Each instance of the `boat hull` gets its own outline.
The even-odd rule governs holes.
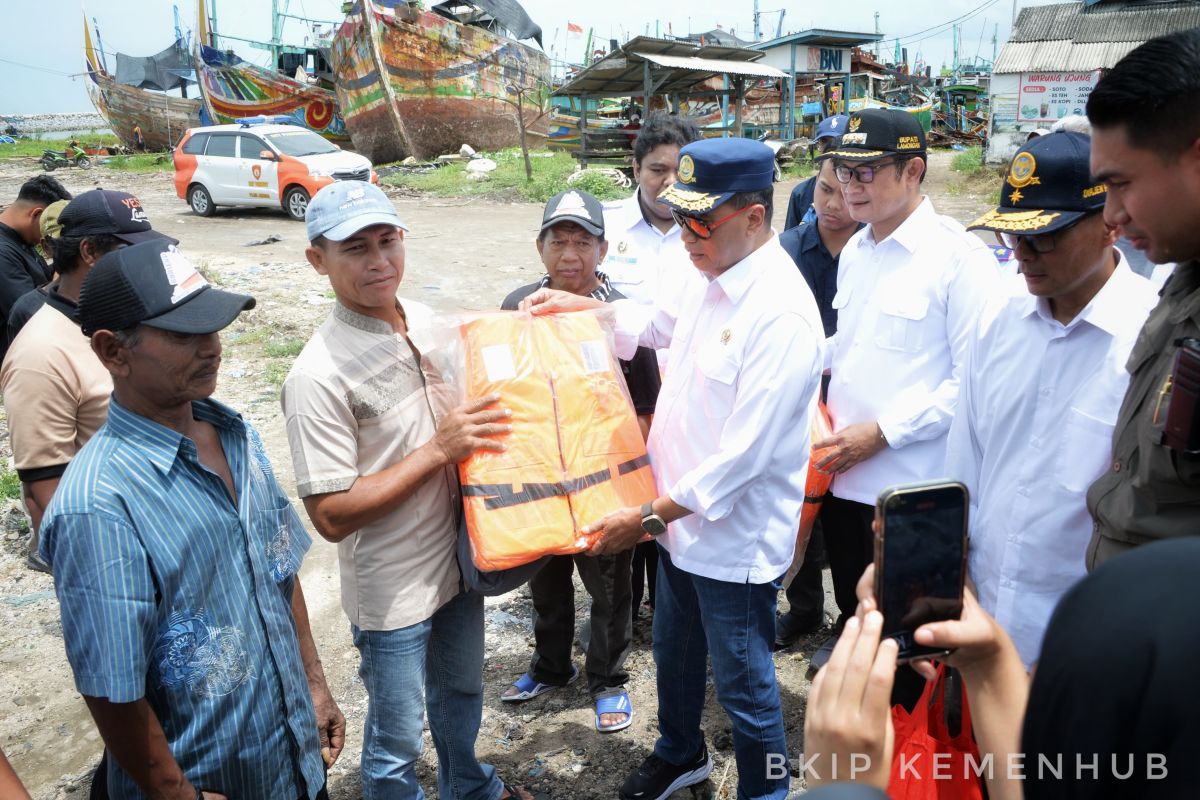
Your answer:
[[[525,91],[524,114],[528,131],[544,137],[548,123],[537,106],[544,103],[549,74],[549,61],[541,51],[475,26],[464,24],[399,3],[393,13],[382,13],[368,0],[359,1],[332,41],[331,58],[337,77],[337,96],[354,148],[378,164],[413,156],[422,160],[458,150],[464,142],[479,150],[495,150],[519,144],[519,128],[511,88]]]
[[[125,147],[136,148],[135,127],[141,127],[145,149],[155,151],[168,150],[176,144],[187,128],[200,126],[200,100],[170,96],[117,83],[112,77],[100,72],[92,72],[86,85],[93,104]]]
[[[195,63],[205,107],[214,123],[229,124],[241,118],[263,115],[286,116],[332,141],[342,143],[350,140],[333,92],[318,86],[304,84],[281,74],[253,65],[204,45],[196,49]]]

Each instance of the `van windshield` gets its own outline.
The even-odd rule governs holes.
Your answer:
[[[281,152],[286,155],[296,157],[335,152],[338,148],[312,131],[299,129],[295,131],[290,131],[268,134],[264,137]]]

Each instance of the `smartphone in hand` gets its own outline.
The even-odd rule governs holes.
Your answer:
[[[966,557],[968,493],[963,483],[947,479],[888,487],[877,500],[876,517],[879,523],[875,540],[875,598],[884,618],[884,635],[897,640],[900,662],[944,656],[948,651],[916,644],[913,634],[918,627],[929,622],[960,618],[962,610]]]

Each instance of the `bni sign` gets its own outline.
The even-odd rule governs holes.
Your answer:
[[[807,61],[802,71],[813,73],[850,73],[851,53],[850,48],[807,47]]]

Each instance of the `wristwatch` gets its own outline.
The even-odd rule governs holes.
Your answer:
[[[666,532],[667,525],[663,518],[653,512],[652,502],[648,502],[642,505],[642,521],[641,526],[644,531],[652,537],[656,537]]]

